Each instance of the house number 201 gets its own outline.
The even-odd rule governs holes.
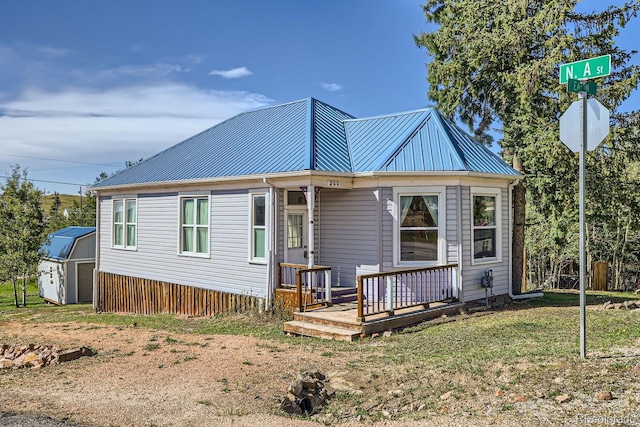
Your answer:
[[[338,180],[328,180],[328,187],[340,187],[340,181]]]

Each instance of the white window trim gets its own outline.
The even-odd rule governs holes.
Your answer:
[[[211,244],[212,240],[211,231],[212,209],[211,204],[211,194],[204,192],[198,192],[194,193],[180,193],[178,199],[178,235],[177,240],[178,244],[177,249],[177,255],[179,256],[199,258],[205,258],[209,259],[211,256]],[[182,251],[182,239],[183,235],[182,230],[183,225],[182,218],[182,204],[184,199],[208,199],[208,225],[207,223],[208,238],[207,253],[190,252]],[[197,215],[197,210],[193,212]],[[197,241],[193,244],[197,246]],[[193,226],[197,228],[198,226]]]
[[[261,192],[249,192],[249,200],[248,207],[249,211],[248,238],[248,262],[254,264],[267,265],[268,246],[269,238],[269,229],[268,225],[270,222],[270,214],[268,193],[259,191]],[[254,199],[257,197],[264,197],[265,203],[265,226],[254,226]],[[254,231],[257,228],[265,230],[265,257],[254,257],[254,250],[255,246]]]
[[[138,221],[139,207],[138,198],[135,196],[120,196],[112,198],[111,211],[111,247],[115,249],[131,251],[137,251],[138,237]],[[115,206],[116,202],[123,202],[123,245],[115,245]],[[136,219],[135,223],[127,223],[126,218],[126,205],[128,201],[135,201],[136,207]],[[127,224],[135,224],[135,246],[126,246],[127,238]]]
[[[499,188],[479,187],[470,187],[470,204],[469,208],[470,216],[470,253],[471,265],[482,265],[502,262],[502,202],[501,200],[502,190]],[[475,226],[474,225],[473,211],[474,197],[477,196],[491,196],[496,197],[496,209],[495,213],[496,233],[496,257],[476,259],[474,257],[475,248],[474,235]]]
[[[421,186],[419,187],[394,187],[393,192],[392,210],[393,222],[393,267],[426,267],[446,264],[447,258],[446,219],[446,186]],[[433,195],[438,196],[438,259],[435,261],[400,261],[400,225],[399,221],[400,215],[400,196],[411,196],[413,195]]]

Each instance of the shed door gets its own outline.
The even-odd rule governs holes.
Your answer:
[[[78,302],[91,302],[93,295],[93,270],[96,263],[77,263],[77,274],[78,296]]]

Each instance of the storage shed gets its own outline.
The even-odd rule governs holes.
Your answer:
[[[96,233],[96,227],[84,227],[72,226],[54,232],[49,235],[46,243],[41,247],[41,251],[46,253],[46,258],[39,264],[39,276],[38,280],[39,296],[49,302],[57,304],[71,304],[81,302],[91,302],[93,298],[93,271],[95,267]]]

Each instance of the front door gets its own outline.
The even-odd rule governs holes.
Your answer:
[[[308,265],[308,260],[307,215],[307,211],[294,211],[288,210],[287,213],[286,239],[285,243],[286,249],[286,262],[291,263]]]

